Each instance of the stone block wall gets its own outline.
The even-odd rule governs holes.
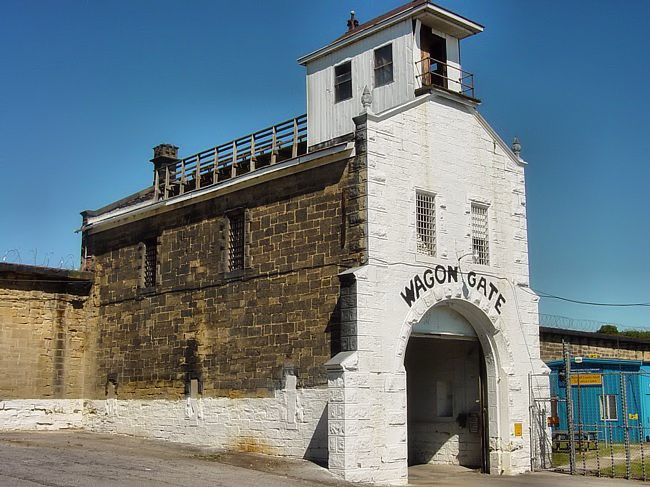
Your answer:
[[[87,319],[91,274],[78,272],[14,264],[0,263],[0,371],[0,430],[13,429],[56,429],[82,426],[85,346],[89,324]]]
[[[119,399],[183,399],[191,379],[198,379],[201,397],[272,397],[281,386],[286,370],[296,374],[298,387],[317,387],[326,385],[325,362],[339,350],[339,271],[360,260],[363,251],[353,227],[360,209],[353,199],[359,191],[353,191],[360,168],[350,168],[348,159],[342,160],[224,195],[101,232],[84,235],[84,241],[94,263],[98,309],[97,326],[89,341],[89,369],[93,372],[87,383],[87,398],[103,399],[113,387]],[[228,272],[228,216],[232,210],[244,211],[246,242],[244,270]],[[157,281],[154,289],[142,289],[142,241],[157,241]]]
[[[563,359],[563,339],[568,345],[571,356],[633,360],[650,360],[650,340],[647,340],[616,335],[550,328],[546,327],[540,327],[540,351],[542,360],[546,362]]]
[[[61,399],[82,397],[83,392],[83,378],[85,339],[87,331],[86,308],[90,286],[91,274],[11,264],[0,264],[0,370],[5,371],[0,376],[0,399],[49,398]]]

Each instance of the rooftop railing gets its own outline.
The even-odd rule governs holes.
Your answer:
[[[451,91],[457,92],[469,97],[474,98],[474,75],[461,69],[458,67],[436,59],[429,57],[421,60],[415,63],[416,67],[417,77],[423,87],[438,86]]]
[[[156,167],[154,184],[156,200],[165,199],[180,195],[216,184],[276,163],[303,155],[307,152],[307,116],[303,115],[295,118],[179,160],[172,159]]]

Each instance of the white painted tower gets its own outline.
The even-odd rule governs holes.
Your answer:
[[[327,363],[329,380],[328,429],[329,469],[348,480],[403,484],[408,481],[407,465],[418,463],[456,464],[480,468],[491,474],[513,474],[530,470],[529,374],[546,371],[539,357],[537,297],[529,287],[524,161],[508,147],[478,112],[472,77],[460,65],[460,40],[483,31],[482,26],[424,0],[409,3],[360,26],[352,15],[348,32],[330,44],[298,60],[307,67],[308,144],[311,148],[354,132],[364,147],[355,154],[365,165],[367,263],[341,274],[343,312],[343,351]]]

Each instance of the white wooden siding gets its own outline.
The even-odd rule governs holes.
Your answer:
[[[307,64],[307,103],[308,125],[308,145],[314,145],[354,131],[354,124],[352,118],[362,112],[361,97],[366,85],[371,91],[373,100],[371,108],[373,113],[377,114],[412,100],[415,96],[416,78],[415,61],[420,60],[419,45],[419,28],[414,38],[411,18],[401,22],[329,54],[319,58]],[[374,50],[390,43],[393,47],[393,82],[377,88],[374,85]],[[334,67],[351,60],[352,84],[352,98],[336,103],[334,101]],[[458,39],[448,34],[432,29],[434,33],[446,39],[447,50],[448,74],[450,78],[460,78],[460,55]],[[460,85],[450,80],[449,89],[460,92]],[[422,30],[431,28],[426,26],[421,26]]]
[[[365,85],[371,90],[373,98],[372,111],[378,113],[402,104],[414,98],[413,40],[411,23],[409,19],[332,53],[315,60],[307,65],[307,90],[308,144],[311,146],[354,131],[353,117],[358,115],[362,111],[361,98]],[[389,43],[393,43],[393,66],[394,82],[377,88],[374,87],[374,50]],[[334,67],[348,60],[352,61],[352,98],[338,103],[334,103]]]

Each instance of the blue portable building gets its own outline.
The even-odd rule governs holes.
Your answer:
[[[574,432],[581,437],[597,438],[599,442],[623,443],[626,439],[631,442],[650,441],[650,366],[641,361],[631,360],[588,358],[573,357],[571,364],[571,387],[573,403]],[[567,389],[566,374],[564,361],[554,361],[546,363],[551,370],[550,383],[552,402],[552,421],[553,433],[568,431],[566,393]]]

